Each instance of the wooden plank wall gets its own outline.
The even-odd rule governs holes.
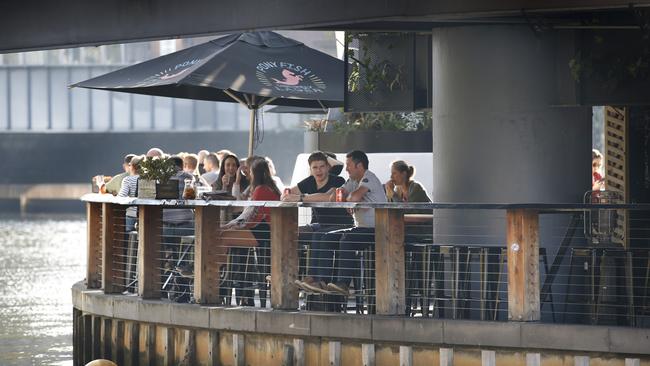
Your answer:
[[[628,121],[626,108],[606,106],[604,113],[604,163],[605,183],[607,191],[608,190],[621,192],[625,203],[629,202],[628,194],[629,194],[627,175],[627,139]],[[618,215],[617,227],[615,233],[614,241],[626,247],[627,243],[628,221],[626,212],[620,211]]]

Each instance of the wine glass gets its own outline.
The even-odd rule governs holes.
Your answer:
[[[104,175],[99,175],[95,176],[95,184],[97,185],[99,194],[100,193],[102,193],[102,187],[105,183],[104,179]]]

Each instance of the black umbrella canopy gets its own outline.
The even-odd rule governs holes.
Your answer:
[[[265,104],[312,108],[338,107],[343,105],[344,73],[342,61],[273,32],[251,32],[230,35],[128,67],[75,84],[71,86],[170,97],[212,101],[241,102],[253,110]]]

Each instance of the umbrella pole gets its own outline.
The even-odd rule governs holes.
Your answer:
[[[250,114],[250,119],[248,147],[248,155],[249,157],[253,155],[253,151],[255,124],[255,119],[256,109],[251,108],[250,110],[249,108]]]

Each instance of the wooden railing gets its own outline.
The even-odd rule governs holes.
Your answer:
[[[215,304],[219,295],[219,271],[214,264],[220,262],[225,254],[218,225],[220,209],[226,207],[264,206],[271,209],[271,306],[275,309],[295,310],[298,306],[298,290],[292,285],[298,277],[299,261],[298,254],[298,207],[313,207],[374,208],[376,217],[375,248],[376,313],[382,315],[399,315],[405,313],[405,303],[404,210],[488,210],[506,211],[506,224],[508,319],[512,321],[539,321],[540,313],[539,221],[540,215],[550,213],[580,213],[586,210],[602,209],[649,210],[650,205],[520,204],[486,204],[412,203],[407,204],[335,203],[295,203],[273,202],[178,200],[148,200],[113,197],[109,195],[90,194],[83,197],[88,206],[88,263],[87,284],[89,288],[101,288],[107,293],[115,293],[117,288],[113,280],[114,262],[115,221],[123,218],[125,208],[130,205],[139,206],[138,293],[142,298],[155,299],[160,298],[160,287],[155,283],[160,277],[160,271],[154,263],[161,244],[162,208],[193,208],[195,215],[194,298],[199,304]],[[101,264],[90,253],[101,253]]]

